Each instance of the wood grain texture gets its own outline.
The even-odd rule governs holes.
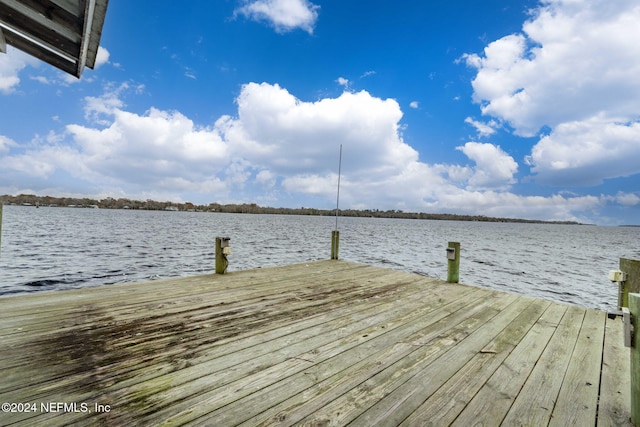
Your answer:
[[[92,411],[0,413],[0,425],[48,426],[65,425],[311,425],[390,425],[586,425],[618,425],[629,417],[629,400],[620,383],[629,378],[628,350],[621,346],[621,321],[606,319],[606,313],[512,294],[444,282],[414,274],[342,261],[333,260],[212,275],[0,298],[0,402],[86,402]],[[95,413],[95,403],[110,406],[110,412]]]

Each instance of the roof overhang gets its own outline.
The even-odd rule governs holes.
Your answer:
[[[11,45],[58,68],[79,78],[85,67],[94,68],[107,8],[108,0],[0,0],[0,52],[6,52],[6,45]]]

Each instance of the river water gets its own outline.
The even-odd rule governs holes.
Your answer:
[[[4,206],[0,258],[0,295],[78,288],[212,273],[214,269],[215,236],[231,237],[230,271],[326,259],[330,256],[331,231],[335,226],[335,218],[329,217],[90,209],[44,207]],[[339,217],[340,259],[408,271],[443,279],[447,275],[446,246],[449,241],[461,242],[460,282],[465,284],[524,294],[604,310],[614,310],[617,303],[617,286],[607,281],[608,270],[617,269],[620,257],[640,259],[640,228],[542,224],[496,223]]]

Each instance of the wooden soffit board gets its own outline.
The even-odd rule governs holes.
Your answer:
[[[6,45],[11,45],[60,69],[79,78],[85,67],[94,68],[107,8],[108,0],[0,0],[0,51],[6,52]]]

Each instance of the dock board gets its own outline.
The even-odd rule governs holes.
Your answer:
[[[622,344],[622,320],[608,318],[604,312],[512,294],[448,283],[415,274],[343,261],[323,261],[213,275],[0,298],[0,402],[14,403],[8,412],[0,412],[0,426],[106,425],[317,426],[343,425],[360,426],[629,425],[629,352]]]

